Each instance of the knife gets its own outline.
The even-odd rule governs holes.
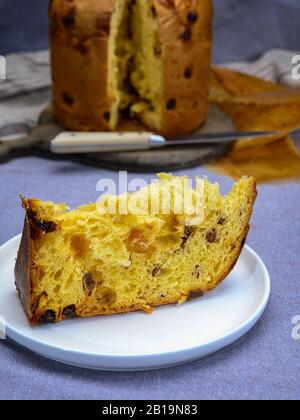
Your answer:
[[[247,140],[256,138],[273,137],[281,134],[277,131],[249,131],[245,132],[210,133],[206,134],[197,134],[180,137],[167,138],[151,133],[141,132],[63,132],[55,136],[50,143],[50,149],[53,154],[75,154],[120,152],[158,149],[166,147],[187,146],[216,143],[214,144],[227,143],[242,139]]]
[[[20,135],[8,135],[0,138],[0,159],[9,156],[16,156],[26,154],[30,154],[35,151],[51,152],[58,155],[69,154],[67,155],[119,152],[123,152],[161,149],[165,147],[182,146],[193,146],[204,144],[229,144],[238,139],[246,139],[277,136],[282,133],[275,131],[239,132],[211,133],[205,134],[196,134],[178,138],[165,138],[155,134],[144,132],[121,132],[117,133],[111,132],[63,132],[61,128],[55,124],[36,126],[27,137]]]

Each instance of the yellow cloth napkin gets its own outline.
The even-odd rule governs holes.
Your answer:
[[[212,73],[210,91],[210,102],[218,107],[232,119],[237,129],[242,131],[271,130],[277,130],[281,132],[280,136],[270,138],[242,140],[236,143],[232,151],[225,157],[208,165],[210,169],[236,179],[243,175],[253,175],[259,183],[300,178],[300,155],[289,135],[292,130],[300,127],[300,89],[291,89],[228,69],[214,67]]]

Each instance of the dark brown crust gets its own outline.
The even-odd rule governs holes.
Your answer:
[[[109,131],[108,115],[114,98],[110,97],[107,87],[107,81],[108,41],[109,37],[108,30],[110,20],[115,4],[115,0],[76,0],[72,1],[60,0],[53,0],[49,9],[51,57],[51,63],[53,83],[52,89],[53,95],[53,110],[56,121],[62,126],[68,129],[84,131]],[[65,97],[71,97],[72,101],[64,101]],[[66,21],[70,24],[65,25]]]
[[[166,136],[182,135],[198,130],[208,117],[208,94],[211,60],[212,36],[212,25],[213,5],[211,0],[178,0],[174,1],[162,0],[154,0],[159,26],[159,35],[162,46],[162,100],[163,104],[161,112],[162,116],[162,127],[161,132]],[[176,100],[176,109],[170,110],[163,105],[172,98]],[[193,75],[190,79],[184,76],[186,67],[192,65]],[[197,13],[198,17],[197,21],[191,23],[188,19],[189,12]]]
[[[25,217],[23,231],[20,245],[16,261],[15,269],[14,273],[15,277],[15,284],[22,304],[25,312],[30,322],[39,324],[42,314],[38,307],[40,297],[33,300],[32,296],[33,286],[32,288],[33,248],[33,242],[38,239],[44,234],[47,233],[44,226],[51,226],[50,233],[56,229],[56,224],[50,221],[41,221],[36,217],[35,212],[31,209],[30,204],[26,199],[21,196],[22,206],[25,211]]]
[[[32,319],[31,306],[31,291],[32,293],[31,276],[30,272],[31,270],[31,254],[30,225],[29,218],[26,212],[23,231],[20,247],[19,249],[15,267],[15,281],[16,287],[19,293],[20,299],[26,314],[30,320]]]

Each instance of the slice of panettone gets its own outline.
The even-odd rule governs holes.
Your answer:
[[[203,180],[203,215],[190,212],[177,213],[175,197],[179,190],[174,190],[170,195],[170,211],[147,214],[130,210],[126,214],[114,213],[102,210],[108,202],[107,196],[99,204],[90,204],[71,211],[64,205],[41,201],[36,199],[22,200],[25,211],[25,224],[15,269],[16,285],[27,316],[32,323],[50,323],[68,318],[120,313],[138,310],[149,312],[156,306],[174,303],[180,303],[216,288],[234,267],[244,245],[256,196],[255,179],[243,177],[226,197],[220,194],[218,185]],[[186,179],[163,174],[157,183],[136,193],[110,197],[110,204],[116,204],[119,209],[121,204],[146,200],[146,207],[150,209],[151,191],[161,198],[165,197],[168,183],[178,181],[180,185]],[[189,189],[192,203],[196,203],[197,191]]]

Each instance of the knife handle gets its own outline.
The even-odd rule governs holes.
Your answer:
[[[153,137],[158,137],[146,132],[118,132],[62,132],[51,141],[50,148],[51,151],[56,154],[69,154],[88,153],[119,152],[123,151],[144,150],[150,149],[152,146],[152,141]]]

